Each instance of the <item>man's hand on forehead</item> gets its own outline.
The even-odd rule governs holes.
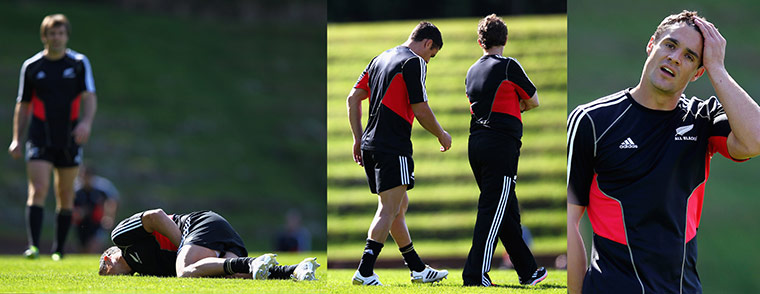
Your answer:
[[[711,23],[701,18],[695,17],[694,20],[695,24],[700,28],[704,41],[703,48],[702,61],[709,74],[712,69],[712,71],[724,69],[724,65],[726,41],[724,37],[719,32],[717,28]]]

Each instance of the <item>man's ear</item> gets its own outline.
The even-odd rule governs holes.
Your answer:
[[[652,36],[649,41],[646,47],[647,57],[650,54],[653,48],[654,44],[654,36]]]
[[[423,42],[423,46],[424,48],[432,50],[433,46],[433,40],[431,39],[424,39]]]
[[[690,81],[693,82],[695,81],[705,73],[705,68],[704,66],[700,66],[700,67],[695,74],[694,77],[692,77]]]
[[[484,49],[485,49],[485,47],[483,43],[482,43],[480,39],[478,39],[477,42],[480,47]]]

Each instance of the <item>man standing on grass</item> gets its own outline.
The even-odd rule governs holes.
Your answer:
[[[23,155],[23,135],[29,125],[28,136],[26,143],[26,153],[28,184],[28,196],[26,211],[26,222],[29,247],[23,254],[29,258],[37,258],[39,254],[39,243],[43,220],[43,208],[50,184],[50,176],[52,172],[55,180],[56,210],[56,236],[52,251],[52,259],[57,260],[62,259],[64,245],[71,223],[74,198],[74,181],[78,173],[78,167],[82,159],[82,145],[88,141],[96,109],[96,99],[94,82],[89,60],[84,55],[67,48],[67,44],[71,31],[71,26],[67,18],[63,14],[48,15],[43,19],[40,30],[44,50],[23,62],[20,74],[19,88],[14,115],[13,136],[8,151],[15,160]]]
[[[546,278],[548,272],[543,268],[538,268],[533,255],[523,239],[520,221],[519,207],[515,193],[516,175],[521,144],[522,130],[521,112],[538,107],[539,103],[536,89],[517,60],[503,55],[508,35],[507,27],[501,18],[492,13],[478,23],[478,43],[483,51],[483,55],[468,71],[466,78],[466,91],[472,113],[468,151],[470,164],[480,191],[477,216],[472,245],[462,275],[465,286],[491,286],[492,282],[488,274],[498,237],[506,249],[519,277],[520,284],[534,285]]]
[[[726,41],[713,24],[691,11],[685,11],[664,18],[646,46],[647,59],[638,85],[578,107],[568,117],[568,288],[571,293],[652,293],[701,293],[701,284],[696,268],[697,249],[696,236],[700,220],[705,183],[709,174],[709,163],[715,152],[735,161],[743,161],[760,153],[760,106],[731,78],[724,65]],[[683,93],[688,83],[702,76],[706,70],[717,96],[703,101],[695,97],[688,99]],[[586,256],[578,224],[586,208],[594,231],[590,266],[586,269]]]
[[[161,208],[138,213],[122,221],[111,233],[111,238],[116,245],[106,250],[101,257],[99,271],[99,275],[121,275],[137,273],[152,276],[203,277],[215,277],[222,276],[263,280],[268,279],[287,279],[292,278],[298,281],[315,279],[315,269],[321,265],[316,263],[316,258],[307,258],[297,265],[278,266],[274,254],[265,254],[256,258],[247,257],[248,253],[240,236],[223,217],[211,211],[199,211],[186,214],[167,215]]]
[[[382,285],[374,271],[374,264],[390,232],[411,272],[411,282],[430,283],[442,280],[449,274],[446,270],[438,271],[424,264],[414,249],[405,220],[405,215],[408,205],[407,191],[414,187],[414,164],[412,158],[411,130],[414,118],[428,131],[437,137],[443,153],[451,147],[451,137],[440,125],[428,105],[425,86],[427,62],[438,53],[443,44],[440,31],[432,23],[424,21],[418,24],[404,44],[388,50],[375,57],[362,73],[347,99],[348,112],[353,138],[353,160],[364,167],[371,192],[378,195],[378,208],[369,229],[365,248],[359,267],[352,280],[355,285]],[[368,124],[363,133],[361,127],[361,101],[367,98],[370,104]]]

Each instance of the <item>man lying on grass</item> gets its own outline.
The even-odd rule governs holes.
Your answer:
[[[138,213],[122,221],[110,234],[115,246],[109,248],[101,255],[99,271],[99,275],[122,275],[138,273],[142,275],[157,276],[196,277],[222,277],[245,278],[261,280],[268,279],[276,279],[315,280],[315,269],[321,265],[316,263],[316,258],[306,258],[297,265],[282,266],[277,264],[274,253],[265,254],[256,258],[247,257],[248,253],[240,236],[223,217],[211,211],[200,211],[183,214],[167,215],[161,208]]]

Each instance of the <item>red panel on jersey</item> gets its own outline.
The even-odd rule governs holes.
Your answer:
[[[71,103],[71,113],[70,120],[75,120],[79,117],[80,107],[81,98],[81,94],[80,93]]]
[[[173,244],[169,239],[169,238],[161,234],[156,231],[152,232],[152,234],[155,238],[156,240],[159,244],[161,249],[163,249],[173,251],[177,251],[178,247]]]
[[[719,136],[713,136],[709,138],[708,151],[708,156],[711,157],[716,153],[719,153],[725,157],[732,160],[736,162],[743,162],[749,159],[736,159],[731,156],[727,148],[727,137]]]
[[[360,78],[354,86],[354,88],[363,89],[367,91],[368,92],[370,92],[370,88],[368,84],[368,80],[369,74],[368,76],[367,72],[363,72],[361,77]],[[363,98],[364,99],[367,97]]]
[[[44,121],[46,118],[44,103],[42,100],[37,97],[36,93],[33,93],[32,96],[31,102],[33,115],[39,119]]]
[[[712,155],[715,153],[710,151],[705,155],[705,180],[693,191],[688,200],[687,211],[687,221],[685,235],[685,242],[687,243],[696,236],[696,232],[700,222],[706,182],[709,176],[710,162]]]
[[[492,112],[497,112],[511,115],[521,120],[520,106],[519,103],[520,99],[531,99],[524,90],[513,82],[505,80],[500,85],[495,95],[492,108]]]
[[[589,197],[588,214],[594,233],[600,236],[621,244],[627,245],[625,226],[623,220],[622,209],[621,205],[618,201],[607,196],[600,190],[597,180],[597,174],[595,174],[592,181]]]
[[[414,114],[411,107],[407,90],[402,74],[399,73],[394,76],[383,98],[381,103],[398,115],[404,119],[411,125],[414,119]]]

